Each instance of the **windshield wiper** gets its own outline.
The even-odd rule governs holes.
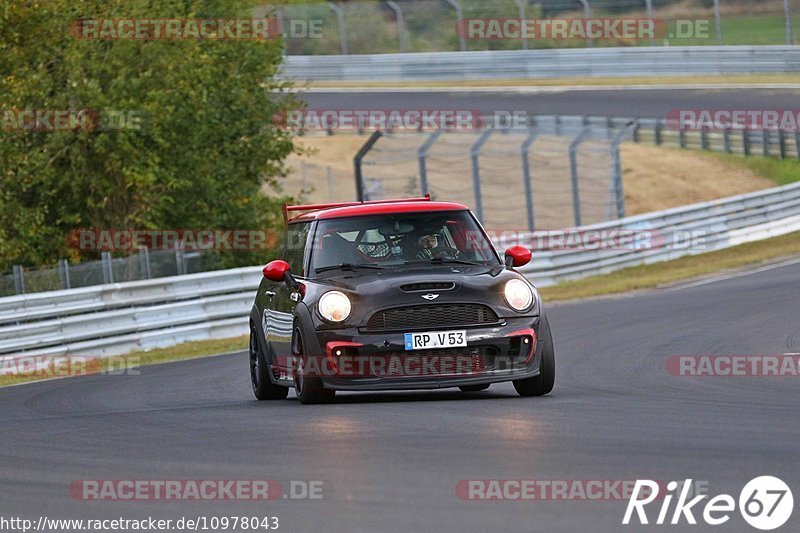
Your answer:
[[[432,258],[429,263],[436,264],[442,264],[451,263],[467,265],[478,266],[486,266],[485,263],[481,263],[473,261],[458,259],[433,258]]]
[[[333,265],[317,268],[315,269],[315,273],[321,273],[326,271],[337,270],[354,270],[362,268],[365,269],[383,269],[383,267],[377,265],[369,264],[360,264],[342,263],[338,265]]]

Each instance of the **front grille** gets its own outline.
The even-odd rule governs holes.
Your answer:
[[[400,289],[405,292],[423,292],[439,290],[452,290],[456,287],[454,282],[422,282],[418,283],[400,285]]]
[[[366,329],[375,331],[386,330],[405,330],[449,327],[464,327],[497,324],[499,320],[498,316],[489,307],[479,304],[431,304],[388,309],[376,312],[368,321]]]

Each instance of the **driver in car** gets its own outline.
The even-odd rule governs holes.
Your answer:
[[[453,258],[449,256],[457,256],[457,251],[443,245],[440,236],[434,233],[421,235],[417,241],[419,250],[416,255],[416,259],[423,260],[430,260],[436,258]]]

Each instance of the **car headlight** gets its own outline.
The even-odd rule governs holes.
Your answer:
[[[319,301],[318,306],[319,311],[322,317],[331,322],[341,322],[347,319],[351,312],[352,307],[349,298],[341,292],[337,291],[329,291],[322,296]]]
[[[518,311],[524,311],[531,307],[534,298],[532,290],[528,284],[521,280],[517,279],[512,279],[507,282],[504,288],[504,296],[507,303],[514,309]]]

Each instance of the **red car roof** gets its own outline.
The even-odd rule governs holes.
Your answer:
[[[291,219],[291,221],[299,221],[316,220],[385,214],[442,211],[461,211],[469,209],[461,204],[450,202],[438,202],[432,201],[428,202],[411,201],[405,202],[362,204],[316,210],[304,213]]]

